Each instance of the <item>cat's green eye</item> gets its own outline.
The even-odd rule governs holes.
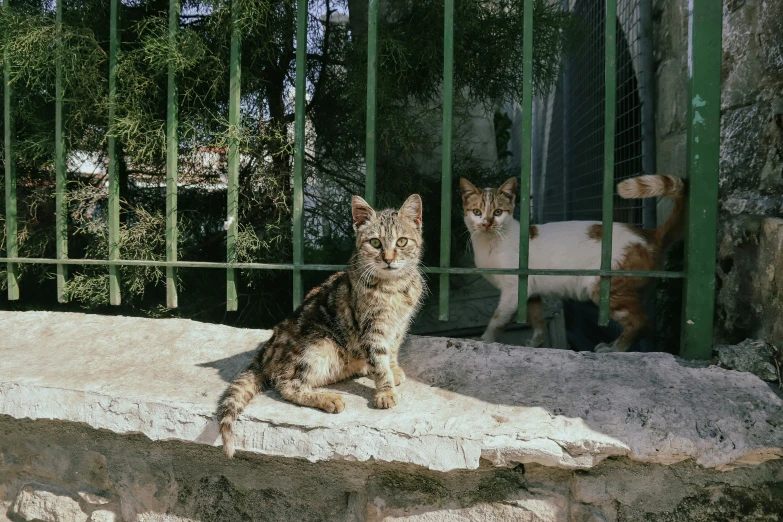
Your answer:
[[[481,216],[481,210],[477,209],[473,209],[473,214],[477,216]]]
[[[496,209],[493,214],[495,215],[493,216],[500,216],[503,212],[504,211],[500,209]]]
[[[374,238],[370,240],[370,244],[374,247],[376,248],[380,248],[381,246],[381,242],[379,239],[375,238]]]
[[[399,238],[396,243],[398,247],[403,247],[408,243],[408,239],[406,238]]]

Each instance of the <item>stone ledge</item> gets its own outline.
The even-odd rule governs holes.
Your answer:
[[[783,457],[783,401],[754,375],[715,368],[688,368],[666,354],[581,354],[557,350],[519,348],[439,338],[412,337],[402,350],[400,360],[410,380],[401,386],[402,404],[388,412],[372,409],[373,382],[364,378],[331,387],[345,395],[347,410],[336,416],[282,402],[273,391],[256,398],[237,423],[237,449],[262,454],[318,460],[376,460],[417,464],[434,470],[475,469],[481,457],[497,465],[519,462],[575,469],[591,468],[609,456],[624,456],[637,461],[666,464],[692,459],[703,467],[725,470]],[[0,312],[0,413],[16,418],[51,419],[78,422],[119,433],[141,433],[153,440],[180,440],[218,446],[217,424],[213,418],[216,402],[227,384],[249,361],[258,345],[268,338],[270,331],[245,330],[184,320],[163,320],[42,312]]]

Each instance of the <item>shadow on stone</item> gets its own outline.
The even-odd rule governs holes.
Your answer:
[[[256,353],[266,343],[260,343],[256,349],[248,351],[228,357],[208,362],[200,363],[195,365],[203,368],[213,368],[217,370],[219,375],[225,382],[230,383],[249,365]]]

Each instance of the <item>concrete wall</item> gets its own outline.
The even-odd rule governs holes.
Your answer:
[[[719,256],[716,331],[717,342],[737,342],[749,337],[766,337],[777,344],[783,344],[783,331],[774,325],[783,313],[783,304],[777,291],[778,277],[783,275],[783,266],[775,253],[783,239],[779,223],[768,219],[783,216],[783,3],[779,0],[724,0],[720,185]],[[657,165],[660,172],[683,174],[686,157],[685,123],[687,95],[687,0],[654,0],[654,44],[657,67]],[[668,212],[668,202],[662,202],[658,214],[664,217]]]

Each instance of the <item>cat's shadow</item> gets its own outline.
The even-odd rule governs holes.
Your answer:
[[[230,383],[250,364],[257,351],[263,347],[266,342],[261,342],[255,349],[251,350],[225,358],[207,362],[195,364],[197,367],[208,368],[213,368],[217,370],[219,375],[223,381]]]
[[[216,369],[221,379],[227,383],[231,383],[251,362],[256,353],[263,347],[265,343],[260,343],[255,349],[221,359],[195,364],[199,367]],[[359,381],[359,377],[355,377],[328,386],[327,389],[362,397],[367,400],[370,407],[374,404],[374,386],[368,386]],[[279,402],[293,404],[289,401],[284,400],[276,391],[268,390],[263,393],[268,397]]]

